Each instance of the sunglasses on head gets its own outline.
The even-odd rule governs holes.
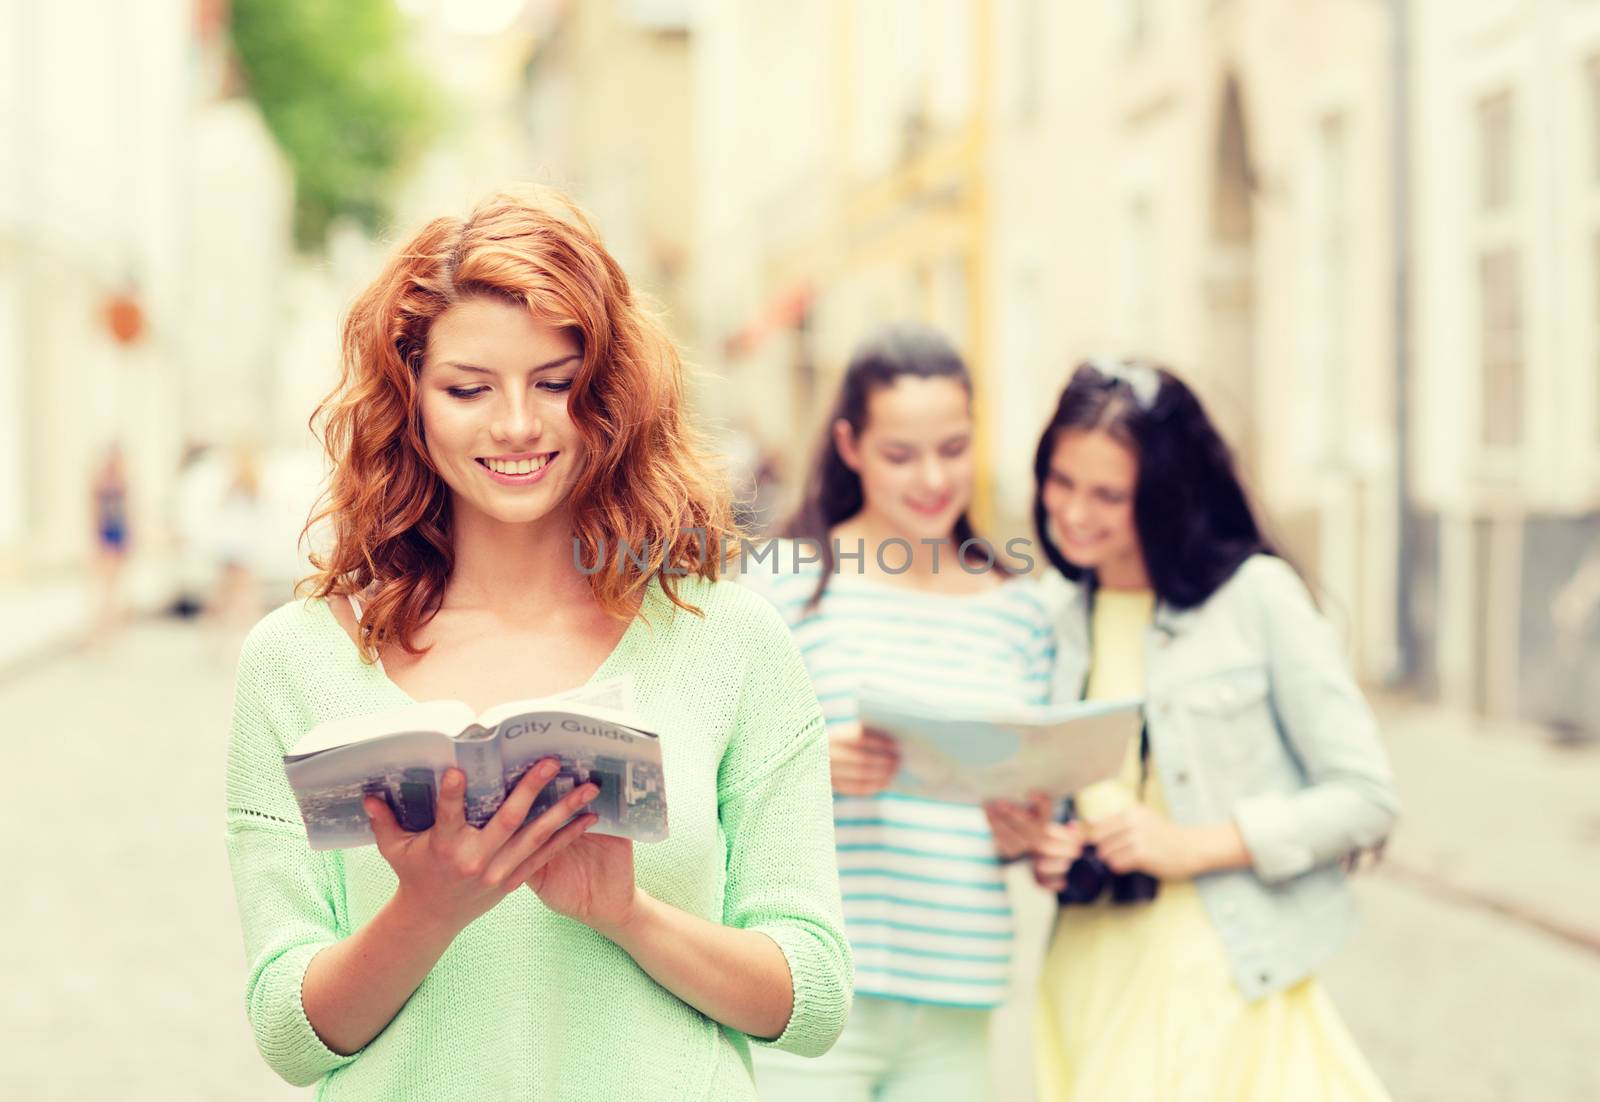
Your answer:
[[[1161,377],[1158,371],[1148,364],[1122,359],[1096,358],[1085,361],[1085,367],[1097,374],[1106,385],[1121,385],[1127,388],[1139,409],[1148,412],[1154,405],[1161,387]]]

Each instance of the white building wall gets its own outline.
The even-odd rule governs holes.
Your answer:
[[[215,104],[207,64],[219,44],[198,41],[194,6],[178,0],[133,5],[96,0],[74,5],[8,4],[0,18],[7,72],[0,100],[0,154],[5,158],[0,208],[0,486],[0,556],[24,574],[80,569],[92,549],[89,489],[94,470],[113,440],[123,447],[130,486],[131,527],[136,555],[161,556],[168,548],[174,474],[185,440],[213,432],[250,430],[260,416],[276,306],[275,260],[281,253],[289,199],[287,183],[258,119],[247,141],[207,147],[208,121],[254,112],[240,104]],[[144,318],[143,334],[128,347],[115,343],[104,321],[109,298],[131,292]]]
[[[1001,372],[1001,512],[1021,517],[1032,489],[1025,474],[1035,439],[1072,362],[1096,353],[1149,355],[1168,363],[1194,384],[1245,459],[1263,510],[1319,586],[1365,672],[1379,676],[1393,663],[1394,523],[1389,273],[1387,23],[1383,5],[1163,2],[1120,6],[1062,6],[1009,0],[999,5],[995,292],[999,307],[997,361],[1029,363],[1021,372]],[[1253,183],[1253,239],[1247,257],[1224,255],[1216,246],[1213,213],[1224,89],[1230,78],[1239,88]],[[1249,328],[1230,338],[1213,304],[1215,281],[1249,260]],[[1333,181],[1320,138],[1329,117],[1341,119],[1343,154]],[[1036,121],[1030,121],[1028,46],[1043,58]],[[1344,223],[1335,258],[1315,249],[1335,215]]]

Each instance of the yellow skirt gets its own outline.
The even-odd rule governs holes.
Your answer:
[[[1192,882],[1163,883],[1156,899],[1148,904],[1075,906],[1062,909],[1044,967],[1034,1027],[1039,1099],[1049,1102],[1388,1102],[1388,1095],[1364,1059],[1322,987],[1311,978],[1252,1004],[1237,991],[1221,941]]]

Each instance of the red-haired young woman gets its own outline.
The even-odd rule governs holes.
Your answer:
[[[730,505],[683,416],[681,362],[581,213],[553,192],[497,195],[465,219],[439,218],[400,247],[345,322],[343,378],[321,412],[333,475],[323,520],[333,535],[304,599],[275,610],[254,629],[241,658],[227,778],[227,837],[248,955],[247,1007],[260,1050],[277,1072],[298,1085],[321,1080],[319,1098],[753,1098],[749,1042],[812,1055],[826,1050],[842,1028],[852,979],[833,858],[830,792],[822,715],[783,621],[758,597],[716,575]],[[589,833],[588,784],[522,825],[554,762],[532,768],[496,817],[480,829],[464,823],[461,772],[445,773],[433,828],[406,834],[380,800],[368,800],[377,847],[311,852],[282,769],[283,750],[314,724],[432,698],[458,698],[478,709],[626,674],[637,710],[661,733],[672,836],[648,847]],[[646,563],[614,553],[623,541],[654,550]]]

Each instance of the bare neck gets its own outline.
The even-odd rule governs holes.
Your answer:
[[[594,603],[590,583],[574,561],[570,516],[564,508],[534,523],[506,524],[478,514],[456,514],[453,529],[454,565],[442,609],[469,610],[493,609],[511,616],[544,614],[555,608]]]

